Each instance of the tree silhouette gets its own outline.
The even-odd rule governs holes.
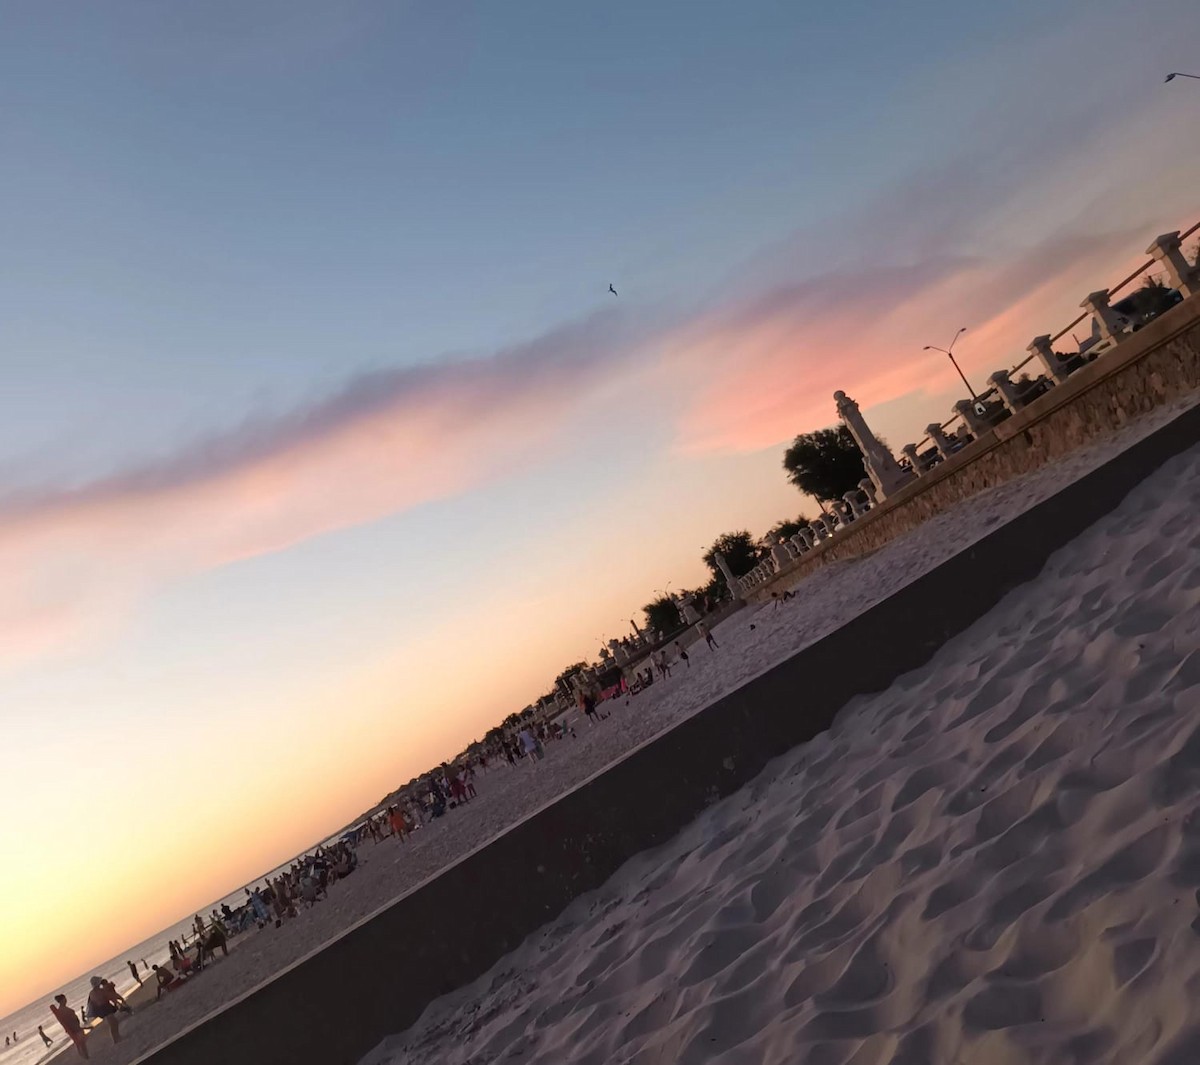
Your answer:
[[[835,500],[858,487],[858,483],[866,477],[862,454],[849,431],[844,425],[798,435],[784,454],[783,467],[787,472],[790,483],[819,501]]]
[[[715,560],[716,553],[723,555],[735,576],[739,577],[747,573],[762,560],[766,553],[755,541],[748,530],[741,530],[720,535],[702,558],[705,563],[716,578],[720,578],[721,574]]]
[[[647,604],[643,609],[648,629],[668,635],[683,627],[683,622],[675,603],[670,597],[664,595]]]

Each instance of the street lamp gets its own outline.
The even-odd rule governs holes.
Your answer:
[[[1164,83],[1168,83],[1177,77],[1183,77],[1198,80],[1200,80],[1200,75],[1180,72],[1171,72],[1166,77]]]
[[[955,335],[948,348],[944,349],[939,347],[928,345],[924,346],[925,351],[932,350],[947,354],[971,396],[973,401],[978,401],[978,395],[968,381],[953,355],[952,350],[957,339],[966,331],[966,327],[961,327]]]

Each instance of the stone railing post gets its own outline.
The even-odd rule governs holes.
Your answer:
[[[1109,295],[1107,290],[1099,290],[1088,294],[1079,306],[1090,312],[1097,322],[1102,338],[1117,344],[1128,336],[1116,313],[1109,304]]]
[[[1169,281],[1169,287],[1177,288],[1185,298],[1200,292],[1200,270],[1188,261],[1181,248],[1180,234],[1177,230],[1157,237],[1147,249],[1146,253],[1154,257],[1163,268]]]
[[[932,423],[926,427],[926,434],[933,443],[938,451],[944,459],[950,458],[952,453],[952,444],[939,423]]]
[[[901,451],[909,461],[913,473],[919,476],[924,472],[918,452],[915,444],[912,443],[902,446]]]
[[[863,506],[860,499],[860,493],[857,491],[852,491],[844,494],[843,499],[849,507],[855,519],[862,517],[867,511]]]
[[[1064,363],[1053,349],[1050,336],[1047,334],[1036,337],[1025,349],[1039,358],[1050,377],[1055,383],[1060,383],[1066,380],[1069,374]]]
[[[865,478],[859,481],[859,488],[866,496],[871,506],[878,506],[878,499],[873,482],[869,478]]]
[[[789,552],[783,541],[778,541],[771,547],[771,555],[776,564],[777,570],[781,570],[792,561],[793,557]]]
[[[1012,381],[1007,371],[999,370],[989,376],[988,381],[996,390],[1001,397],[1006,407],[1014,414],[1018,412],[1023,405],[1019,397],[1016,385]]]
[[[973,402],[964,399],[956,402],[953,408],[961,417],[970,430],[977,438],[989,431],[990,427],[977,413]]]

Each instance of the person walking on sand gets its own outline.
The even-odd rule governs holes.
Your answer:
[[[697,631],[705,640],[708,647],[715,650],[719,647],[708,627],[706,623],[702,620],[697,622],[696,627]]]
[[[114,992],[110,990],[111,986],[105,987],[105,981],[94,975],[91,979],[92,989],[88,995],[87,1006],[89,1015],[106,1023],[114,1044],[120,1041],[118,1014],[120,1004]]]
[[[678,640],[675,643],[675,648],[681,661],[685,663],[685,666],[690,670],[690,662],[688,654],[682,647]]]
[[[51,1038],[46,1035],[42,1025],[38,1025],[37,1030],[38,1034],[46,1047],[51,1046],[53,1042]]]
[[[137,966],[134,961],[130,960],[127,963],[129,970],[139,986],[141,986],[143,982],[138,972]]]
[[[81,1022],[73,1009],[68,1005],[65,995],[60,994],[55,997],[55,1002],[51,1004],[50,1010],[64,1031],[74,1044],[80,1057],[86,1060],[89,1058],[86,1036],[83,1030]]]
[[[528,727],[521,729],[519,736],[519,740],[527,756],[535,763],[542,757],[538,742]]]

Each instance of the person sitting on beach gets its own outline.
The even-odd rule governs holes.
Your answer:
[[[73,1009],[68,1005],[65,995],[58,994],[49,1009],[64,1031],[74,1044],[80,1057],[86,1060],[89,1057],[86,1038],[81,1022]]]
[[[166,969],[155,964],[151,966],[157,980],[156,1001],[160,998],[164,991],[172,992],[182,986],[185,978],[177,976]]]
[[[315,905],[321,896],[319,883],[307,872],[301,877],[300,886],[301,897],[306,904],[310,906]]]
[[[206,935],[200,942],[201,954],[207,953],[210,958],[215,958],[215,950],[219,948],[223,956],[228,956],[227,934],[222,922],[214,921],[211,925]]]
[[[114,1044],[120,1041],[118,1014],[120,1006],[115,995],[100,977],[94,975],[91,979],[92,989],[89,993],[87,1002],[90,1015],[106,1023]]]

